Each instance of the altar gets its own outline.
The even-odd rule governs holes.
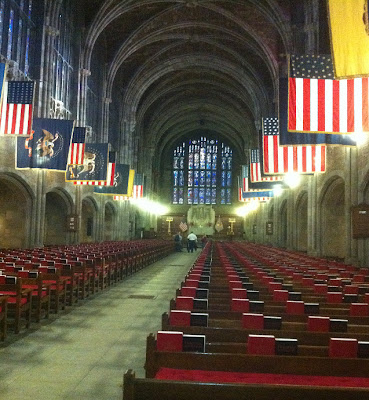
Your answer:
[[[215,212],[211,205],[192,205],[189,209],[187,213],[187,221],[189,228],[189,232],[193,231],[197,236],[207,235],[212,236],[215,232],[214,228],[215,224]]]

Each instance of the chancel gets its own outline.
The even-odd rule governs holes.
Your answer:
[[[369,5],[368,0],[0,0],[0,375],[0,400],[32,398],[46,400],[235,399],[369,399],[369,217]]]

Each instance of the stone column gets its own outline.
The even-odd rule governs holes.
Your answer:
[[[80,68],[78,79],[78,86],[77,109],[77,123],[81,126],[86,126],[87,102],[87,84],[88,78],[91,74],[90,70],[86,68]]]
[[[102,141],[107,143],[109,140],[108,134],[109,132],[109,114],[110,104],[112,103],[112,99],[110,98],[106,98],[104,99],[103,108],[103,120],[102,125],[103,123],[102,130],[103,134]]]
[[[42,247],[44,243],[45,219],[46,198],[45,189],[45,170],[33,170],[37,175],[37,182],[35,204],[35,220],[33,224],[34,230],[34,240],[33,247]]]
[[[308,208],[307,212],[308,216],[307,227],[307,234],[308,250],[308,254],[312,256],[318,256],[320,253],[320,249],[318,249],[317,239],[318,239],[317,214],[318,199],[317,198],[317,175],[313,175],[308,177]]]
[[[79,244],[80,242],[81,233],[82,225],[82,186],[80,185],[75,185],[75,201],[73,213],[77,216],[77,223],[78,231],[74,233],[73,238],[73,244]]]
[[[345,186],[345,210],[346,232],[346,254],[345,263],[358,264],[358,241],[352,238],[352,223],[351,212],[352,206],[356,206],[358,203],[358,158],[357,154],[358,150],[356,146],[354,147],[345,148],[345,153],[346,161],[345,165],[350,167],[346,169]]]

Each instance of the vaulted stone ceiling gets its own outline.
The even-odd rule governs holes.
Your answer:
[[[258,127],[261,117],[273,114],[275,110],[274,100],[277,94],[278,72],[281,56],[291,49],[291,34],[289,30],[290,6],[294,2],[289,0],[105,0],[88,0],[88,15],[93,31],[90,39],[92,48],[94,42],[103,36],[108,49],[110,65],[107,80],[108,96],[116,86],[124,94],[123,119],[130,122],[141,142],[156,149],[159,153],[179,139],[197,132],[211,132],[227,140],[242,154],[246,148],[257,143]]]

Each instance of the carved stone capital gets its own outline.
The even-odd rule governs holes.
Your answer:
[[[45,33],[50,36],[54,37],[59,36],[60,33],[59,30],[54,27],[47,25],[45,25]]]
[[[91,71],[87,69],[83,68],[80,69],[80,74],[85,77],[91,76]]]

